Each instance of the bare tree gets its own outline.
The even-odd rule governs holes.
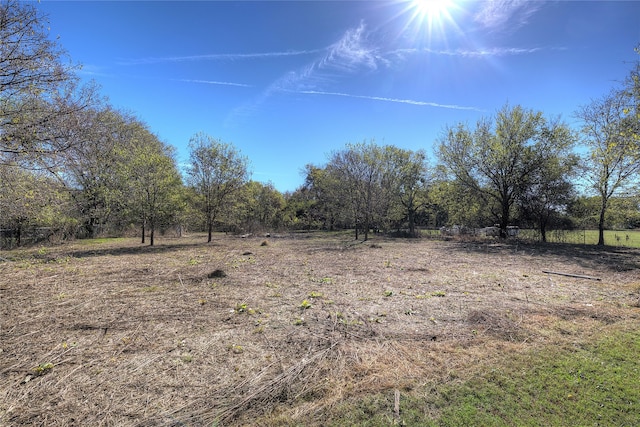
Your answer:
[[[61,121],[73,117],[74,113],[85,108],[92,103],[96,96],[95,86],[79,87],[75,70],[79,67],[63,61],[66,54],[55,41],[49,40],[46,18],[40,13],[33,4],[16,0],[1,0],[0,5],[0,162],[33,161],[33,157],[40,157],[66,149],[72,141],[64,131]]]

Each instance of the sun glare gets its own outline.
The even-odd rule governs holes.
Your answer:
[[[452,4],[451,0],[412,0],[412,4],[416,14],[422,18],[431,21],[439,20],[448,15],[449,9]]]
[[[409,25],[417,32],[427,36],[430,42],[433,37],[437,36],[446,38],[446,29],[451,27],[458,28],[451,13],[457,8],[455,0],[409,0],[407,10],[411,13],[411,17]]]

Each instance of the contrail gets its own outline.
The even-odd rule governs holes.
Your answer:
[[[314,54],[324,51],[326,49],[313,49],[311,50],[296,50],[277,52],[249,53],[210,54],[186,56],[164,57],[154,57],[124,60],[120,63],[123,65],[128,65],[151,64],[167,62],[176,62],[199,61],[208,60],[212,61],[258,59],[296,56]]]
[[[218,81],[203,80],[191,79],[172,79],[175,81],[190,83],[198,83],[202,84],[221,85],[230,86],[243,87],[254,87],[251,85],[247,84],[230,82]]]
[[[400,103],[405,104],[421,106],[428,106],[430,107],[463,110],[470,110],[482,112],[485,111],[476,107],[466,106],[462,106],[451,104],[442,104],[431,102],[419,101],[408,99],[403,99],[382,97],[372,96],[358,95],[336,92],[329,92],[309,90],[301,90],[299,91],[291,91],[297,93],[315,95],[319,95],[338,96],[352,98],[364,99],[388,102]]]

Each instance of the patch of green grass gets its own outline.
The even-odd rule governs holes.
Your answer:
[[[549,351],[519,356],[511,360],[504,367],[496,367],[462,385],[444,388],[433,404],[443,412],[436,426],[462,425],[471,423],[488,426],[517,425],[565,425],[569,419],[571,425],[592,425],[602,423],[609,425],[640,425],[640,390],[637,386],[640,380],[640,331],[618,333],[587,348],[572,351]]]
[[[113,238],[115,237],[107,237],[103,238],[81,239],[80,239],[75,242],[80,246],[85,245],[98,245],[108,243],[115,243],[119,242],[124,241],[127,239],[125,238],[119,237]]]
[[[547,241],[551,243],[562,243],[579,244],[596,245],[598,240],[598,230],[551,230],[547,232]],[[640,248],[640,231],[636,230],[605,230],[604,235],[605,245],[610,246],[616,246]],[[539,239],[539,232],[532,230],[521,230],[521,237]]]
[[[597,425],[640,425],[640,358],[640,330],[616,333],[595,343],[574,350],[550,348],[506,359],[504,364],[487,368],[465,382],[432,387],[428,390],[415,390],[402,395],[400,403],[400,425],[443,426],[461,426],[480,425],[484,426]],[[393,420],[393,390],[386,393],[366,396],[360,399],[343,403],[331,416],[327,425],[388,426]],[[435,419],[427,414],[439,414]]]

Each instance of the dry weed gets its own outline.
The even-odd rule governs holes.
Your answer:
[[[322,424],[323,415],[345,400],[398,389],[409,392],[467,378],[480,366],[499,362],[500,355],[546,345],[572,345],[576,338],[599,334],[608,327],[624,323],[637,324],[638,269],[631,267],[638,252],[576,252],[544,246],[473,242],[377,239],[366,245],[321,234],[303,237],[273,236],[265,246],[259,238],[219,237],[208,245],[203,236],[161,240],[151,249],[128,239],[98,244],[78,243],[0,253],[0,315],[0,425],[170,426]],[[543,274],[544,269],[603,277],[601,282]],[[613,258],[629,268],[606,263]],[[311,308],[300,307],[305,299]]]

